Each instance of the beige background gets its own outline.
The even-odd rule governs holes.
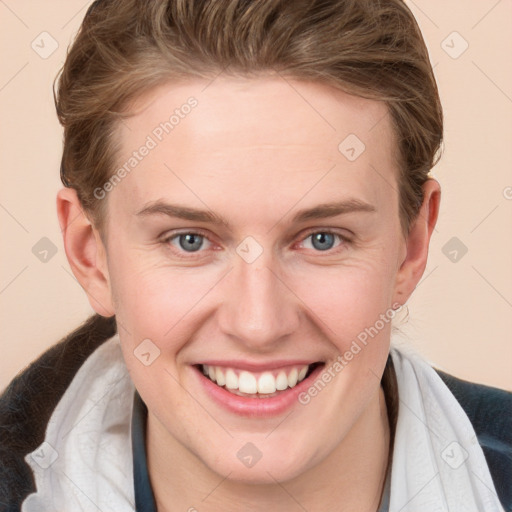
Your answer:
[[[445,154],[433,173],[441,184],[443,193],[440,219],[432,241],[428,267],[409,304],[410,318],[402,332],[417,349],[436,365],[462,378],[512,390],[512,82],[512,69],[510,65],[512,2],[508,0],[408,0],[425,36],[438,81],[446,119]],[[0,71],[1,153],[0,225],[3,251],[0,275],[0,323],[1,327],[0,390],[22,368],[92,313],[84,293],[72,275],[65,256],[55,210],[55,196],[60,184],[61,130],[55,115],[51,90],[52,82],[65,57],[67,47],[78,27],[90,2],[74,0],[0,0],[1,67]],[[57,253],[44,264],[31,251],[42,237],[47,237],[56,247]],[[453,263],[445,254],[458,248],[446,244],[454,237],[468,248],[468,252]],[[50,56],[46,55],[55,43],[59,46]]]

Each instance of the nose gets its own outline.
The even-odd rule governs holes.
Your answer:
[[[280,276],[278,266],[271,261],[271,257],[265,257],[265,252],[255,261],[249,264],[241,258],[236,257],[234,267],[223,282],[223,299],[218,313],[219,329],[226,335],[245,345],[248,349],[261,352],[270,352],[275,349],[277,344],[298,329],[300,318],[300,309],[298,300]]]

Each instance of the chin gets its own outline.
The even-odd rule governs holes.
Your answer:
[[[219,473],[224,477],[229,474],[228,480],[242,484],[263,485],[274,485],[278,482],[286,482],[292,480],[301,474],[302,472],[300,468],[292,470],[290,467],[278,467],[274,464],[268,464],[264,466],[258,464],[259,467],[254,466],[253,468],[242,468],[234,466],[230,468],[226,468],[227,472]]]
[[[304,449],[299,447],[291,457],[282,451],[268,447],[262,450],[259,455],[255,447],[247,443],[234,452],[234,456],[227,458],[224,453],[218,453],[213,461],[207,460],[202,460],[210,469],[222,477],[234,482],[258,485],[270,484],[275,485],[276,481],[285,482],[292,480],[302,474],[312,466],[312,462],[298,456]],[[265,455],[266,450],[270,453]]]

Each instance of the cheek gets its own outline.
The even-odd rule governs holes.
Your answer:
[[[116,297],[116,319],[123,324],[126,338],[132,338],[131,344],[136,344],[147,338],[154,340],[160,345],[172,341],[173,347],[164,347],[177,351],[182,343],[186,342],[186,331],[193,317],[201,311],[202,302],[208,291],[214,287],[219,278],[219,270],[194,268],[173,268],[149,257],[126,257],[116,265],[110,275],[113,289]]]
[[[367,327],[374,324],[381,314],[385,314],[389,309],[394,290],[393,286],[395,275],[391,267],[383,264],[384,254],[377,254],[372,257],[348,262],[342,265],[313,269],[311,267],[293,276],[293,283],[290,287],[321,322],[315,322],[326,327],[326,335],[331,339],[338,339],[342,345]]]

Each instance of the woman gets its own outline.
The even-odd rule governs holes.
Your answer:
[[[4,503],[22,510],[190,510],[338,510],[357,511],[508,510],[512,507],[510,416],[511,393],[466,382],[435,370],[409,349],[390,345],[393,319],[409,298],[425,269],[429,242],[439,211],[440,185],[427,174],[437,160],[442,136],[442,111],[426,48],[412,14],[401,1],[190,1],[99,0],[91,6],[63,66],[56,97],[57,112],[64,127],[63,187],[56,200],[68,261],[97,315],[39,359],[7,389],[2,399]]]

